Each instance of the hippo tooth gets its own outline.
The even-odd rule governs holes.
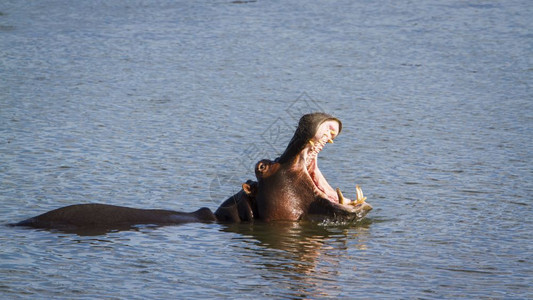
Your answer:
[[[347,204],[345,199],[339,187],[338,189],[337,187],[336,191],[338,196],[339,202],[339,203],[343,205]]]
[[[314,142],[311,140],[309,140],[309,143],[313,146],[314,146]]]
[[[356,185],[356,195],[357,193],[356,199],[357,203],[363,203],[366,199],[367,198],[363,196],[363,193],[361,187],[358,185]]]
[[[336,131],[334,130],[330,130],[331,135],[335,135],[336,133]]]
[[[328,143],[333,143],[333,140],[332,139],[328,139]]]

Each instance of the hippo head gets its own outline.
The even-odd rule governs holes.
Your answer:
[[[256,195],[256,200],[259,217],[265,221],[286,220],[300,220],[346,222],[357,221],[363,217],[373,208],[362,199],[354,202],[344,198],[338,189],[334,190],[327,181],[319,169],[317,159],[320,152],[327,143],[332,143],[342,129],[341,121],[330,115],[323,113],[306,114],[300,119],[297,129],[283,154],[276,161],[262,160],[256,164],[255,173],[258,181]]]

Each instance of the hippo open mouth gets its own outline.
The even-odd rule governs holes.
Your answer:
[[[320,153],[327,143],[333,143],[333,141],[339,132],[340,127],[338,122],[330,120],[321,124],[318,129],[316,134],[308,142],[305,148],[300,153],[302,160],[305,164],[304,171],[310,178],[314,185],[315,193],[320,196],[333,202],[339,203],[339,198],[337,192],[332,188],[323,175],[318,167],[318,154]]]

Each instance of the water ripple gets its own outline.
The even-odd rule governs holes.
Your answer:
[[[4,298],[234,298],[243,295],[252,298],[521,298],[532,298],[531,246],[532,144],[530,40],[530,2],[483,3],[426,1],[418,3],[339,1],[333,5],[301,1],[279,4],[257,1],[188,2],[184,1],[91,1],[61,5],[47,1],[34,2],[3,0],[0,16],[0,202],[1,223],[11,223],[64,205],[91,202],[192,211],[204,205],[214,209],[243,182],[254,177],[253,164],[260,158],[275,158],[283,149],[297,122],[295,114],[324,109],[343,120],[343,133],[320,154],[321,169],[330,183],[353,195],[355,183],[360,184],[374,209],[366,221],[351,227],[338,224],[191,224],[163,227],[140,226],[126,231],[67,233],[0,226],[0,295]],[[264,132],[281,124],[279,133]]]

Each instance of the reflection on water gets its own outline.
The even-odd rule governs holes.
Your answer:
[[[296,258],[304,259],[309,256],[306,251],[318,249],[323,245],[325,240],[341,238],[351,238],[358,237],[358,241],[369,228],[372,222],[367,218],[358,223],[344,226],[335,226],[335,227],[313,223],[303,222],[281,222],[269,223],[257,222],[248,224],[244,223],[230,224],[222,225],[222,231],[238,233],[246,237],[250,237],[258,241],[260,245],[267,248],[283,250],[284,252],[291,253],[298,255]],[[358,245],[358,248],[365,249],[364,243]]]
[[[278,222],[269,224],[258,222],[251,224],[237,224],[223,225],[220,230],[224,232],[231,232],[239,234],[239,239],[246,243],[242,247],[253,250],[258,258],[253,262],[268,270],[268,277],[276,277],[283,282],[290,282],[290,292],[281,296],[304,298],[319,296],[331,296],[336,294],[316,286],[316,278],[341,284],[343,283],[334,270],[338,270],[344,260],[338,258],[348,255],[348,247],[354,247],[351,249],[366,250],[365,242],[368,237],[368,231],[371,221],[365,220],[356,225],[342,226],[330,226],[301,222]],[[358,267],[353,265],[354,270]],[[347,241],[351,241],[349,246]]]

